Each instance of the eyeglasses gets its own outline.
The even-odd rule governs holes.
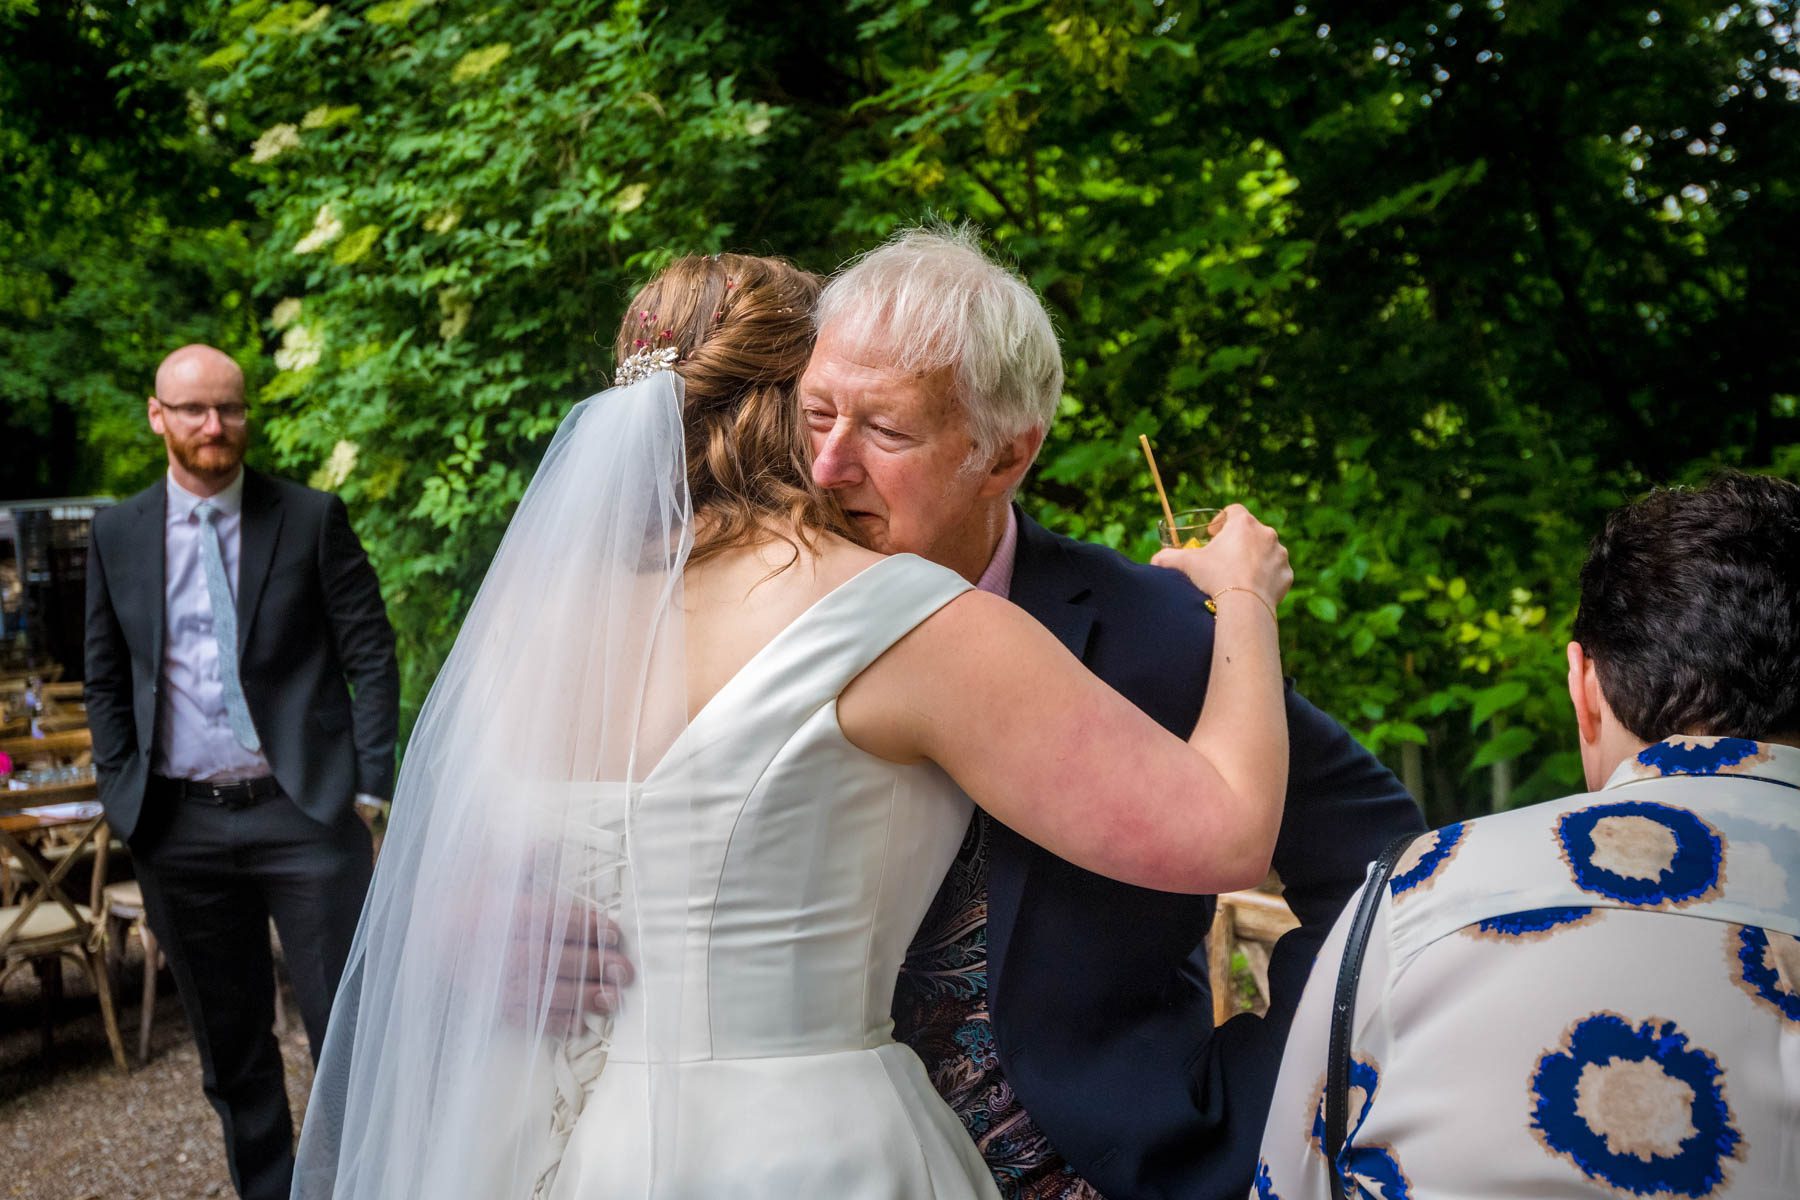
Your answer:
[[[158,399],[158,403],[165,412],[174,414],[186,423],[197,425],[204,424],[208,414],[216,414],[223,425],[242,425],[247,419],[247,405],[240,403],[213,405],[191,403],[183,404],[172,404]]]

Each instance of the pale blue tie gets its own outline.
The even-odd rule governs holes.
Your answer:
[[[201,502],[194,511],[201,523],[200,541],[202,562],[213,615],[212,630],[217,643],[219,675],[223,690],[229,725],[238,742],[249,751],[260,751],[260,744],[241,685],[237,652],[237,631],[235,605],[227,582],[216,525],[220,511],[209,502]]]

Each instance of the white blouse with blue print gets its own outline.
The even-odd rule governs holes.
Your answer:
[[[1601,791],[1445,827],[1418,839],[1398,863],[1377,916],[1359,983],[1352,1046],[1350,1135],[1338,1162],[1350,1196],[1386,1200],[1546,1200],[1581,1197],[1788,1199],[1800,1198],[1800,749],[1742,739],[1699,737],[1659,741],[1619,768]],[[1329,1196],[1322,1105],[1331,1001],[1353,899],[1322,950],[1290,1034],[1251,1194],[1260,1200],[1324,1200]]]

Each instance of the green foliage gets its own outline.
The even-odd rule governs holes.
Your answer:
[[[1134,439],[1149,431],[1178,507],[1241,500],[1280,523],[1299,578],[1284,613],[1284,658],[1306,692],[1392,761],[1438,821],[1579,786],[1563,682],[1576,567],[1604,509],[1655,480],[1694,478],[1716,463],[1793,471],[1800,425],[1778,397],[1800,373],[1800,353],[1757,297],[1794,268],[1767,253],[1795,214],[1800,42],[1792,36],[1793,6],[1644,8],[1422,4],[1209,7],[1204,14],[1148,3],[885,4],[867,0],[863,34],[886,88],[865,102],[871,148],[845,168],[846,229],[870,235],[923,208],[984,223],[1056,307],[1070,391],[1028,499],[1059,527],[1146,556],[1153,548],[1150,488]]]
[[[252,360],[249,328],[266,343],[257,428],[276,467],[344,493],[380,570],[403,643],[409,703],[420,701],[512,507],[562,411],[606,382],[613,331],[630,288],[675,253],[728,248],[782,252],[821,270],[924,215],[977,220],[1049,301],[1065,346],[1068,392],[1024,502],[1055,527],[1145,556],[1153,549],[1153,502],[1135,438],[1150,434],[1178,505],[1243,501],[1281,525],[1299,576],[1282,622],[1286,661],[1304,691],[1397,767],[1439,822],[1578,785],[1563,684],[1576,566],[1604,510],[1655,481],[1688,481],[1721,464],[1800,474],[1800,346],[1787,333],[1800,162],[1800,52],[1791,0],[1749,6],[1449,3],[1181,6],[1154,0],[855,0],[843,7],[737,0],[501,5],[419,0],[329,6],[247,0],[231,4],[138,3],[128,19],[42,6],[0,10],[0,27],[64,30],[41,57],[111,74],[106,121],[49,104],[10,53],[0,71],[1,152],[30,202],[0,201],[1,288],[0,387],[40,427],[47,403],[79,404],[86,477],[121,489],[144,449],[119,458],[154,351],[203,332]],[[50,130],[86,129],[84,171],[70,173],[44,136],[11,133],[20,110]]]
[[[155,61],[182,27],[181,6],[150,1],[128,6],[15,5],[0,11],[0,37],[6,44],[0,81],[0,318],[0,426],[7,434],[0,496],[132,491],[161,469],[163,451],[146,426],[144,408],[156,363],[186,341],[210,341],[254,364],[258,340],[241,279],[249,251],[240,219],[245,199],[226,173],[232,152],[217,145],[205,109],[168,80]]]
[[[383,4],[359,14],[307,5],[238,4],[217,31],[222,46],[195,64],[214,76],[205,91],[252,150],[239,169],[257,184],[264,229],[254,250],[260,309],[281,341],[259,419],[283,466],[343,494],[356,510],[401,637],[410,700],[421,700],[501,530],[551,432],[574,399],[605,386],[619,312],[631,287],[677,251],[718,251],[754,207],[777,106],[739,94],[718,20],[685,24],[646,5],[576,1],[501,9],[447,4]]]

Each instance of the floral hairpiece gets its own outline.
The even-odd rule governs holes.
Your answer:
[[[679,351],[673,346],[666,346],[660,349],[646,347],[632,354],[618,364],[614,379],[615,386],[624,387],[637,383],[660,371],[672,369],[679,358]]]

